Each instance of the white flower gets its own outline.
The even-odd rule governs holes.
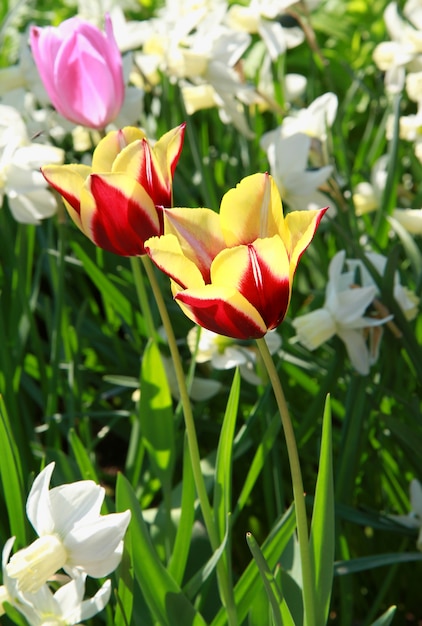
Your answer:
[[[335,207],[325,195],[318,191],[318,187],[325,183],[331,174],[333,167],[329,165],[316,169],[307,169],[308,159],[311,142],[311,138],[301,132],[284,138],[280,127],[262,136],[260,145],[267,152],[267,156],[270,166],[270,172],[277,185],[283,202],[287,203],[291,210],[317,209],[331,204],[331,216],[335,211]]]
[[[7,572],[7,564],[15,538],[11,537],[6,543],[3,549],[2,559],[3,573],[3,584],[0,588],[0,615],[4,614],[3,603],[7,602],[15,607],[26,619],[31,626],[44,626],[48,624],[58,623],[64,626],[72,626],[80,623],[83,619],[88,619],[103,609],[109,600],[111,592],[111,582],[107,580],[93,598],[84,600],[86,574],[77,574],[75,578],[62,586],[53,594],[49,587],[46,583],[35,593],[21,593],[18,589],[17,581],[9,576]]]
[[[301,44],[304,40],[304,34],[302,30],[297,27],[286,29],[275,19],[280,15],[290,6],[298,0],[251,0],[249,6],[245,6],[237,4],[232,5],[227,12],[227,22],[233,28],[237,28],[252,34],[258,33],[261,37],[266,46],[271,59],[275,60],[289,48],[295,47]]]
[[[255,347],[246,342],[242,345],[240,342],[206,329],[195,326],[188,332],[187,342],[191,353],[195,354],[196,362],[201,363],[210,362],[212,367],[218,370],[226,370],[239,367],[241,375],[251,384],[257,385],[262,384],[263,380],[257,371],[257,351]],[[281,346],[281,339],[276,331],[271,331],[266,334],[264,338],[271,354],[273,354],[279,350]],[[200,334],[198,343],[198,332]]]
[[[365,330],[378,326],[390,320],[392,316],[381,319],[376,319],[365,316],[365,311],[371,305],[378,289],[373,285],[352,288],[354,281],[354,272],[342,272],[345,259],[345,251],[340,251],[331,260],[329,268],[329,279],[327,285],[324,307],[293,319],[293,325],[296,331],[298,340],[310,350],[314,350],[336,334],[344,343],[348,354],[353,366],[360,374],[365,375],[369,373],[370,364],[376,359],[378,342],[368,348]],[[370,335],[370,339],[379,339]]]
[[[313,101],[307,108],[303,108],[291,115],[285,117],[281,125],[281,134],[285,137],[298,133],[303,133],[322,142],[326,142],[327,138],[327,129],[333,125],[336,116],[338,104],[338,97],[333,93],[327,92]]]
[[[387,171],[389,156],[383,154],[375,163],[371,171],[371,182],[361,182],[356,185],[353,196],[353,200],[356,214],[360,216],[366,213],[371,212],[379,208],[381,204],[383,192],[386,184],[387,176]]]
[[[111,583],[108,579],[92,598],[84,600],[85,588],[85,574],[79,574],[74,578],[53,593],[48,585],[44,585],[35,593],[21,594],[20,603],[14,606],[24,615],[30,626],[45,626],[49,624],[59,624],[63,626],[72,626],[90,618],[102,610],[108,602],[111,594]]]
[[[19,594],[17,587],[17,581],[9,577],[6,568],[15,538],[14,536],[6,541],[2,553],[2,563],[3,585],[0,586],[0,616],[5,613],[3,606],[4,603],[14,604],[15,601]]]
[[[393,294],[395,299],[402,310],[407,320],[411,320],[416,317],[418,310],[419,298],[408,289],[401,285],[399,273],[396,271],[394,275],[394,281]],[[347,264],[350,270],[355,273],[357,268],[359,269],[361,284],[364,286],[372,286],[376,288],[376,296],[379,296],[379,290],[374,280],[362,261],[357,260],[347,260]],[[381,254],[370,252],[365,255],[381,277],[384,275],[387,262],[387,258]]]
[[[31,224],[39,224],[42,219],[49,217],[56,212],[57,206],[55,198],[47,188],[47,183],[38,168],[47,163],[62,163],[64,159],[64,150],[47,145],[32,143],[28,139],[25,125],[20,115],[14,108],[0,104],[0,206],[7,195],[9,208],[16,221]]]
[[[413,479],[410,484],[410,496],[411,512],[407,515],[391,515],[390,517],[396,521],[409,528],[419,529],[419,535],[417,541],[417,548],[422,551],[422,485],[417,479]]]
[[[62,567],[71,576],[83,572],[92,577],[103,577],[113,571],[120,563],[123,546],[123,538],[130,520],[130,511],[101,516],[100,511],[105,495],[105,489],[89,480],[85,480],[49,489],[49,484],[55,463],[50,463],[35,479],[28,497],[26,509],[27,515],[39,538],[28,547],[20,550],[12,556],[7,567],[8,576],[17,579],[19,590],[23,592],[35,592]]]
[[[422,209],[395,209],[392,214],[392,218],[401,224],[410,234],[415,235],[422,235]]]

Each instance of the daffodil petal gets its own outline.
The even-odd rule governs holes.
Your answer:
[[[259,238],[271,237],[281,231],[283,220],[283,212],[280,194],[272,177],[268,174],[262,174],[258,173],[245,178],[234,188],[228,191],[223,197],[220,210],[220,220],[222,230],[227,246],[233,246],[250,243]]]
[[[188,287],[195,288],[201,287],[205,284],[201,273],[194,263],[184,255],[177,237],[171,234],[160,237],[154,237],[148,240],[145,244],[145,249],[147,253],[156,265],[176,283],[178,287],[184,289]]]
[[[220,226],[220,222],[218,214],[211,210],[206,208],[191,209],[187,208],[175,208],[164,211],[164,230],[166,234],[174,234],[177,238],[181,246],[183,253],[199,268],[206,284],[210,282],[209,272],[211,264],[216,255],[225,247],[224,241]]]
[[[72,219],[79,228],[82,229],[80,215],[80,193],[86,179],[91,172],[91,168],[81,164],[73,164],[71,165],[46,165],[41,168],[42,174],[49,184],[63,197],[66,202],[66,207]]]
[[[144,189],[133,179],[121,174],[92,174],[88,179],[81,193],[81,220],[84,232],[96,245],[121,256],[134,256],[144,254],[144,241],[152,236],[160,234],[160,221],[154,203]]]
[[[267,328],[262,318],[256,309],[236,289],[222,286],[207,285],[199,289],[187,289],[176,294],[175,298],[177,302],[183,304],[183,309],[188,317],[203,327],[217,333],[238,339],[246,339],[262,337],[267,332]]]
[[[222,285],[237,289],[260,314],[268,329],[276,328],[284,318],[289,305],[291,289],[289,274],[289,261],[284,244],[279,236],[275,236],[268,239],[259,239],[247,246],[240,246],[223,250],[215,259],[211,267],[211,282],[215,285]]]
[[[114,161],[122,150],[133,142],[141,139],[145,137],[145,133],[141,130],[135,127],[128,126],[122,129],[110,132],[100,141],[93,154],[92,165],[92,171],[96,173],[102,173],[111,172]]]

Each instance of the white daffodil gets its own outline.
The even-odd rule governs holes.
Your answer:
[[[405,315],[406,319],[411,320],[415,318],[418,312],[419,298],[407,288],[401,285],[399,273],[396,271],[394,275],[394,279],[393,294],[395,299]],[[357,259],[353,259],[346,262],[349,269],[353,272],[359,271],[360,279],[360,284],[365,287],[372,286],[376,288],[376,296],[379,296],[379,290],[374,280],[362,261]],[[381,254],[370,252],[366,254],[368,259],[375,268],[380,276],[384,275],[387,262],[387,258]]]
[[[395,209],[392,214],[392,218],[401,224],[410,234],[415,235],[422,235],[422,209]]]
[[[14,108],[0,104],[0,206],[7,195],[9,209],[16,221],[31,224],[39,224],[42,219],[49,217],[56,212],[57,206],[55,198],[47,188],[48,186],[40,171],[40,167],[48,163],[62,164],[64,160],[64,151],[52,146],[35,143],[31,143],[28,138],[25,125],[20,115]]]
[[[28,497],[26,507],[27,515],[39,538],[28,547],[20,550],[12,556],[7,566],[7,573],[9,577],[17,579],[19,590],[24,593],[38,591],[45,582],[61,568],[71,576],[84,572],[88,575],[96,578],[105,576],[114,570],[120,562],[123,548],[123,538],[130,520],[130,511],[101,516],[100,511],[105,495],[105,489],[89,480],[85,480],[49,489],[54,463],[50,463],[35,479]]]
[[[280,126],[278,128],[263,135],[260,144],[266,152],[270,167],[270,172],[276,183],[283,201],[293,210],[315,209],[330,205],[331,216],[335,213],[335,207],[328,197],[318,191],[318,187],[325,183],[331,174],[333,169],[331,165],[315,169],[308,169],[308,162],[311,139],[307,134],[298,133],[284,138]]]
[[[400,90],[403,86],[405,70],[418,71],[422,69],[422,33],[415,10],[403,10],[406,20],[401,16],[396,2],[390,2],[384,12],[384,19],[391,41],[382,42],[376,46],[373,55],[374,61],[381,71],[385,71],[385,82],[387,89],[391,92]]]
[[[334,93],[328,92],[318,97],[306,108],[303,108],[291,115],[285,117],[281,125],[281,134],[285,137],[299,133],[303,133],[324,143],[327,141],[327,131],[333,124],[337,113],[338,99]]]
[[[238,367],[243,378],[252,384],[257,385],[262,384],[263,381],[257,371],[257,351],[254,345],[251,345],[246,342],[242,345],[240,342],[205,329],[196,326],[191,329],[188,334],[187,339],[188,346],[192,354],[195,354],[196,363],[203,363],[210,362],[212,367],[218,370],[226,370]],[[267,333],[264,338],[271,354],[277,353],[281,346],[281,339],[278,333],[274,330]],[[200,334],[198,343],[198,332]]]
[[[371,171],[371,181],[358,183],[354,189],[353,198],[353,202],[355,207],[355,211],[358,216],[377,210],[381,204],[383,191],[385,187],[387,178],[388,155],[382,155],[375,163]]]
[[[197,31],[187,39],[187,46],[180,46],[174,53],[169,65],[169,72],[181,80],[182,92],[187,112],[191,114],[200,109],[214,107],[218,107],[221,119],[226,123],[231,122],[246,136],[253,136],[247,125],[243,109],[244,104],[248,105],[258,101],[258,97],[253,86],[245,82],[235,68],[250,42],[250,36],[246,33],[236,32],[225,27],[205,21],[198,26]]]
[[[381,325],[390,320],[392,316],[380,319],[365,316],[365,312],[376,296],[377,288],[373,285],[361,287],[354,287],[354,271],[343,272],[345,257],[345,251],[340,251],[331,260],[329,268],[329,279],[327,285],[324,307],[298,317],[292,322],[297,334],[297,340],[313,351],[336,334],[344,343],[348,354],[353,366],[360,374],[365,375],[369,373],[370,364],[376,359],[378,342],[368,347],[366,334],[367,330]],[[376,339],[371,334],[369,339]]]
[[[17,587],[17,581],[9,577],[7,570],[7,565],[9,558],[15,540],[15,536],[6,541],[2,553],[2,563],[3,585],[0,586],[0,616],[5,613],[4,607],[4,603],[14,604],[19,594]]]
[[[417,546],[418,550],[422,551],[422,485],[417,479],[413,479],[410,484],[410,498],[411,510],[409,514],[405,515],[391,515],[390,517],[401,524],[409,528],[419,529],[419,533],[417,541]]]
[[[232,28],[242,30],[252,34],[259,34],[266,46],[271,59],[276,60],[280,55],[285,53],[286,49],[295,47],[301,44],[304,40],[304,32],[298,27],[285,29],[276,18],[285,13],[286,9],[298,0],[251,0],[248,6],[233,4],[229,9],[227,13],[227,22]]]
[[[47,584],[43,585],[36,593],[21,594],[20,601],[14,605],[26,619],[30,626],[45,626],[49,624],[60,624],[60,626],[72,626],[90,618],[104,609],[108,602],[111,594],[111,583],[108,579],[92,598],[84,600],[85,590],[85,574],[79,574],[53,593]]]

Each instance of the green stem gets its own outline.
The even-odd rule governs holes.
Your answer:
[[[297,531],[302,572],[304,615],[304,626],[315,626],[317,617],[315,613],[315,591],[314,576],[311,559],[309,543],[308,525],[307,518],[303,485],[300,463],[293,427],[288,408],[280,380],[272,358],[264,338],[256,340],[261,355],[267,370],[273,389],[280,415],[285,437],[291,473],[295,507]]]
[[[132,270],[137,294],[142,313],[146,324],[147,334],[149,338],[156,338],[156,332],[150,307],[147,292],[145,286],[144,280],[140,266],[138,257],[130,257],[131,267]]]
[[[143,265],[151,286],[162,321],[166,334],[178,385],[182,405],[195,485],[204,521],[214,553],[219,547],[218,537],[201,468],[199,449],[193,415],[182,364],[173,329],[166,305],[151,262],[148,256],[141,256]],[[236,626],[237,618],[232,589],[227,571],[222,560],[217,563],[217,573],[223,601],[227,611],[228,619],[230,626]]]

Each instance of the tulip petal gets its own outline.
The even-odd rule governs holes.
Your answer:
[[[122,174],[92,174],[88,179],[81,193],[81,219],[84,231],[96,245],[121,256],[133,256],[145,254],[144,241],[152,236],[160,234],[160,225],[158,215],[153,202],[144,189],[134,180]]]
[[[218,214],[211,210],[206,208],[191,209],[187,208],[175,208],[164,211],[164,228],[166,234],[173,234],[177,237],[184,255],[192,261],[199,268],[206,284],[210,282],[210,268],[213,260],[219,252],[225,248],[225,244],[220,226],[220,222]]]
[[[113,164],[119,153],[133,142],[141,140],[145,137],[145,133],[141,130],[135,127],[129,126],[119,130],[109,132],[98,144],[93,153],[92,168],[92,173],[104,173],[112,171]],[[116,168],[115,171],[121,171]]]
[[[221,227],[228,247],[251,243],[256,239],[270,237],[280,232],[283,222],[283,212],[280,194],[272,177],[267,174],[255,174],[245,178],[234,188],[228,191],[222,198],[220,213]]]
[[[176,236],[169,234],[161,237],[154,237],[148,240],[145,244],[145,250],[150,257],[157,266],[183,289],[203,287],[205,283],[200,271],[193,262],[184,255],[180,244]]]
[[[200,289],[187,289],[176,294],[175,298],[188,317],[203,327],[214,332],[237,339],[261,338],[267,331],[266,325],[256,309],[236,289],[222,286],[207,285]]]
[[[303,253],[310,244],[322,218],[328,207],[316,210],[302,211],[295,211],[287,215],[285,219],[281,235],[287,249],[290,261],[292,276],[294,273],[298,263]]]
[[[66,206],[72,219],[79,228],[83,231],[80,216],[80,192],[87,177],[91,172],[91,168],[85,165],[77,164],[69,165],[47,165],[42,167],[41,171],[44,177],[51,186],[63,197],[66,202]]]
[[[291,291],[289,273],[289,261],[285,247],[279,236],[275,236],[269,239],[259,239],[247,246],[240,246],[223,250],[215,259],[211,268],[211,279],[213,284],[237,289],[260,314],[268,329],[276,328],[284,318],[288,308]]]
[[[164,134],[152,148],[146,139],[131,144],[119,154],[113,166],[113,171],[121,171],[134,178],[144,187],[153,199],[155,204],[168,208],[172,206],[172,178],[183,144],[185,123]]]

